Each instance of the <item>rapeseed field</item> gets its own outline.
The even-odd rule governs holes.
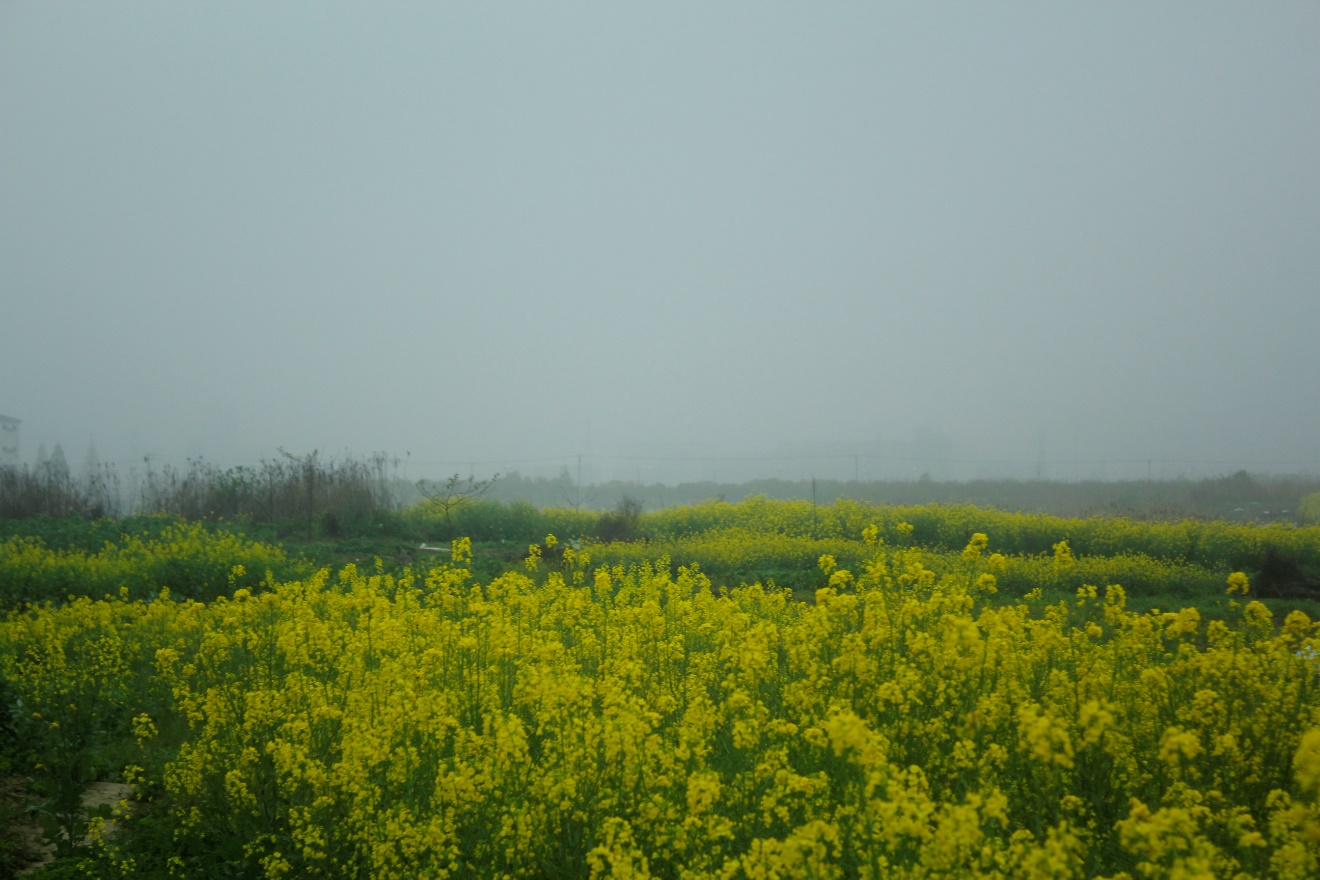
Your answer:
[[[136,786],[136,815],[121,807],[119,834],[92,816],[79,870],[96,877],[431,878],[1171,878],[1320,877],[1320,629],[1300,610],[1276,617],[1241,571],[1217,580],[1227,619],[1210,619],[1195,608],[1135,611],[1120,583],[1075,581],[1104,568],[1060,538],[1042,555],[999,552],[994,534],[976,532],[953,554],[916,545],[913,525],[876,518],[844,542],[730,522],[691,539],[753,560],[758,539],[774,554],[819,553],[807,602],[783,586],[713,584],[700,566],[630,550],[544,541],[515,569],[483,582],[472,573],[472,543],[458,539],[446,564],[421,569],[347,568],[253,586],[245,567],[232,569],[230,593],[207,602],[127,591],[25,608],[0,624],[0,669],[14,697],[13,723],[52,793],[111,772]]]

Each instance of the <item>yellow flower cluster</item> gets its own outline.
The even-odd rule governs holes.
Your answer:
[[[286,575],[301,569],[278,548],[252,541],[228,531],[207,529],[204,525],[179,523],[165,528],[157,535],[125,535],[119,543],[108,543],[96,554],[75,550],[53,550],[35,538],[14,537],[0,543],[0,608],[13,608],[27,603],[62,602],[71,597],[117,595],[125,589],[132,598],[148,598],[157,594],[162,587],[169,587],[174,594],[191,598],[206,599],[233,591],[237,587],[257,587],[271,571]]]
[[[682,563],[696,563],[713,578],[732,585],[762,581],[778,572],[804,572],[822,566],[822,560],[832,560],[833,566],[855,567],[868,557],[872,548],[860,541],[838,538],[814,538],[732,527],[674,539],[655,544],[621,542],[593,547],[593,555],[601,563],[626,566],[652,561],[662,554]]]
[[[735,502],[714,501],[646,513],[643,528],[648,537],[659,541],[732,528],[803,537],[853,537],[874,526],[874,535],[892,543],[909,539],[926,548],[958,551],[975,532],[993,535],[1000,552],[1015,554],[1045,554],[1063,538],[1078,557],[1135,554],[1162,560],[1230,570],[1257,563],[1269,547],[1306,565],[1320,564],[1320,525],[1298,528],[1279,523],[1267,526],[1200,521],[1152,522],[1110,517],[1071,518],[1005,512],[966,505],[876,506],[860,501],[839,500],[828,506],[817,506],[808,501],[777,501],[758,496]]]
[[[226,840],[266,877],[421,877],[916,878],[1320,876],[1320,692],[1314,660],[1320,629],[1298,611],[1277,630],[1267,607],[1252,601],[1234,626],[1189,612],[1129,612],[1121,588],[1083,589],[1077,601],[1097,606],[1086,626],[1074,626],[1070,606],[987,605],[1002,566],[976,533],[952,565],[900,543],[897,529],[850,572],[820,559],[828,581],[809,604],[759,584],[717,591],[698,569],[659,563],[591,567],[588,553],[574,553],[560,570],[509,573],[483,585],[464,567],[471,545],[455,541],[451,563],[421,574],[363,574],[352,566],[209,603],[112,599],[30,611],[0,625],[0,668],[55,737],[120,720],[145,748],[133,780],[162,787],[179,849],[195,853]],[[164,764],[149,761],[172,741]]]

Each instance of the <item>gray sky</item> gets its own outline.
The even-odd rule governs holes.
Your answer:
[[[23,457],[59,440],[75,462],[93,437],[102,458],[130,460],[147,451],[233,463],[288,450],[412,453],[415,460],[516,461],[570,455],[763,454],[800,442],[910,441],[914,431],[941,432],[968,459],[1035,459],[1043,436],[1049,458],[1320,462],[1320,3],[866,4],[56,4],[0,2],[0,411],[23,419]]]

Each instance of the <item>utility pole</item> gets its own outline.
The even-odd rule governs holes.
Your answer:
[[[853,455],[854,465],[854,482],[855,484],[859,483],[859,456],[856,454]]]
[[[577,497],[575,509],[580,511],[581,501],[582,473],[582,454],[577,454]]]

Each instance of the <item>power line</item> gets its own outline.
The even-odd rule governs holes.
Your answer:
[[[945,457],[897,456],[866,453],[819,453],[805,454],[722,456],[619,456],[585,455],[586,460],[613,461],[715,462],[722,462],[855,460],[958,464],[997,465],[1021,465],[1028,466],[1036,464],[1036,459],[974,459]],[[1158,464],[1208,464],[1254,466],[1320,466],[1320,461],[1277,461],[1271,460],[1143,458],[1125,459],[1047,459],[1046,464],[1055,465],[1143,464],[1150,462]]]
[[[490,460],[468,459],[440,460],[408,459],[412,464],[453,466],[476,465],[486,466],[491,465],[512,465],[557,462],[568,462],[575,456],[567,455],[551,457],[520,459],[498,459]],[[592,456],[580,456],[584,458],[592,458]]]

